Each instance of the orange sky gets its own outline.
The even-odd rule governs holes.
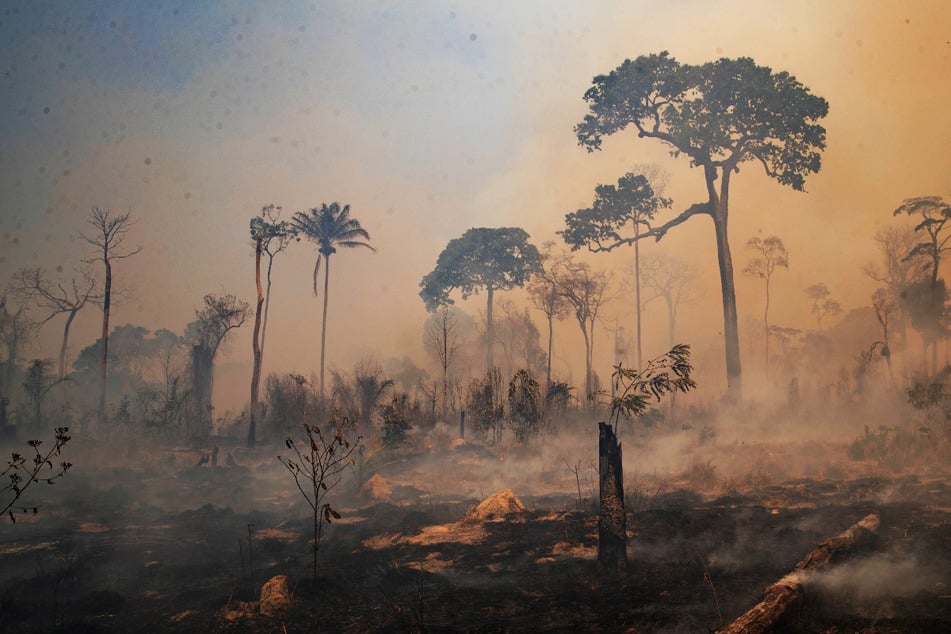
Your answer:
[[[790,253],[790,270],[777,273],[773,323],[805,328],[813,326],[802,288],[823,280],[847,309],[867,305],[875,285],[861,275],[861,266],[876,257],[871,237],[906,196],[951,194],[951,9],[945,2],[680,2],[459,2],[289,3],[278,10],[238,1],[178,11],[159,3],[100,3],[97,12],[29,2],[0,21],[3,44],[0,162],[0,281],[25,265],[70,270],[87,252],[77,236],[92,205],[131,212],[138,222],[128,238],[144,252],[116,266],[117,284],[135,289],[135,298],[116,309],[112,321],[182,331],[205,292],[234,293],[250,301],[255,290],[247,220],[269,202],[294,211],[337,200],[350,203],[379,252],[343,252],[334,257],[327,357],[330,364],[347,370],[359,357],[409,355],[423,362],[422,325],[426,315],[417,286],[447,242],[472,226],[522,225],[537,244],[555,238],[566,213],[590,204],[595,184],[613,182],[635,163],[657,163],[670,174],[669,194],[678,210],[702,198],[702,176],[656,143],[623,134],[605,141],[603,152],[589,154],[577,145],[572,129],[587,111],[582,96],[594,75],[609,72],[626,58],[666,50],[684,64],[742,55],[793,75],[830,104],[823,167],[801,194],[772,182],[750,163],[734,180],[730,231],[738,270],[748,258],[742,244],[756,233],[781,235]],[[267,371],[315,371],[319,352],[320,302],[309,292],[314,250],[302,242],[276,261]],[[722,324],[711,224],[698,217],[644,250],[663,249],[690,259],[701,268],[700,299],[683,318],[683,340],[715,351]],[[239,407],[245,397],[250,347],[249,329],[237,333],[223,358],[216,397],[219,407]],[[740,316],[761,314],[762,284],[737,273]],[[583,356],[575,325],[565,321],[556,358],[569,360],[580,378]],[[96,339],[99,314],[88,309],[74,327],[72,353]],[[60,325],[48,325],[32,356],[55,356]],[[664,315],[649,312],[645,334],[666,344]],[[615,269],[629,263],[629,252],[592,257],[593,264]],[[601,333],[597,355],[603,376],[612,358],[610,336]],[[474,313],[483,307],[479,296],[461,305]],[[623,316],[627,308],[619,301],[606,312]]]

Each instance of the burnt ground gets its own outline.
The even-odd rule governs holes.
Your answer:
[[[220,456],[233,458],[233,466],[196,466],[201,450],[150,447],[111,452],[107,446],[74,448],[75,470],[55,486],[36,490],[41,513],[0,526],[0,630],[7,632],[192,632],[308,631],[325,632],[423,631],[505,632],[509,631],[712,632],[758,602],[765,587],[783,576],[812,548],[874,511],[881,514],[881,529],[871,545],[823,571],[807,586],[804,598],[778,627],[787,632],[937,632],[951,629],[951,486],[940,470],[923,475],[882,474],[722,483],[717,487],[691,486],[689,480],[640,478],[628,483],[630,574],[620,579],[602,574],[596,563],[597,530],[590,474],[576,480],[564,461],[532,462],[533,476],[502,475],[526,510],[506,515],[478,515],[472,508],[498,490],[497,479],[479,475],[530,460],[472,443],[375,457],[376,490],[357,492],[355,482],[344,481],[335,492],[335,504],[344,517],[330,527],[321,545],[317,580],[311,579],[311,522],[292,482],[274,458],[281,447],[224,447]],[[294,602],[282,619],[261,616],[256,603],[263,582],[280,573],[289,577]]]

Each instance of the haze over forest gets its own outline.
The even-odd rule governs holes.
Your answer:
[[[565,214],[591,205],[596,184],[611,183],[638,165],[654,165],[669,176],[664,194],[674,202],[661,221],[706,198],[702,176],[661,144],[627,131],[607,137],[598,153],[580,148],[574,129],[589,109],[582,97],[596,75],[608,73],[626,59],[666,51],[686,65],[742,57],[792,75],[829,104],[821,171],[806,178],[805,194],[779,185],[750,162],[733,178],[731,229],[744,374],[753,378],[762,369],[754,350],[763,301],[762,280],[741,273],[752,254],[743,246],[751,236],[780,236],[789,252],[789,268],[774,277],[770,322],[806,331],[817,327],[804,289],[822,281],[844,310],[825,324],[829,329],[854,309],[869,308],[877,284],[861,268],[882,258],[872,237],[883,227],[915,224],[892,213],[907,197],[951,195],[951,40],[951,8],[944,2],[494,2],[293,2],[289,3],[51,2],[5,2],[0,18],[0,284],[26,267],[41,267],[65,280],[92,252],[81,238],[93,206],[132,216],[127,244],[143,251],[114,265],[114,284],[129,293],[113,310],[112,323],[183,332],[208,292],[254,302],[254,261],[247,223],[268,203],[282,206],[284,217],[335,201],[348,205],[370,235],[376,253],[342,250],[333,257],[326,357],[328,366],[345,371],[369,355],[382,364],[408,356],[435,377],[438,370],[422,344],[426,312],[418,287],[447,243],[472,227],[523,227],[539,249],[565,227]],[[724,390],[720,292],[711,222],[698,217],[671,231],[661,242],[643,241],[642,256],[662,252],[685,258],[698,269],[691,302],[681,307],[676,340],[693,345],[700,391],[687,398],[716,399]],[[264,372],[313,374],[318,368],[321,298],[312,294],[313,244],[301,241],[275,260]],[[578,254],[597,269],[615,271],[613,301],[605,307],[595,343],[595,368],[605,384],[614,360],[614,328],[633,328],[633,301],[621,271],[631,268],[632,249],[622,248],[608,254]],[[251,319],[226,344],[214,377],[216,414],[246,407],[251,357]],[[577,386],[583,378],[584,348],[575,322],[556,322],[553,374]],[[667,350],[667,317],[659,300],[648,304],[644,317],[645,359]],[[70,359],[98,339],[102,313],[88,307],[78,315],[70,337]],[[62,332],[58,321],[47,324],[24,358],[56,358]],[[457,305],[478,320],[485,296],[459,301]],[[523,305],[527,294],[517,289],[496,297]],[[546,334],[543,314],[532,310],[540,333]]]

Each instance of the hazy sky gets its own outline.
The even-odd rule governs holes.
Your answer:
[[[745,240],[758,232],[781,235],[790,251],[791,269],[777,277],[776,323],[806,328],[812,325],[802,288],[823,280],[847,309],[867,305],[874,286],[859,269],[876,255],[871,237],[906,196],[951,194],[951,6],[944,2],[577,1],[497,2],[215,2],[7,0],[0,9],[0,281],[24,266],[42,266],[67,276],[89,249],[77,238],[93,205],[132,214],[137,221],[127,240],[144,251],[116,265],[116,283],[135,290],[135,299],[117,308],[112,321],[182,331],[206,292],[233,293],[252,301],[255,286],[247,220],[269,202],[284,206],[285,214],[336,200],[349,203],[379,252],[343,251],[332,258],[328,363],[347,369],[364,354],[424,356],[420,337],[425,313],[417,286],[447,242],[472,226],[522,225],[538,244],[555,237],[566,213],[590,204],[596,183],[613,182],[634,164],[656,162],[671,174],[669,192],[678,210],[703,198],[702,176],[655,142],[622,135],[607,139],[602,152],[590,154],[578,146],[572,128],[587,112],[582,96],[594,75],[609,72],[627,58],[667,50],[684,64],[741,56],[793,75],[830,104],[823,170],[807,181],[807,194],[781,187],[750,164],[734,180],[730,231],[738,271],[746,263]],[[301,242],[275,262],[267,370],[315,371],[318,359],[320,302],[309,291],[314,249]],[[684,321],[684,340],[710,341],[722,328],[711,223],[701,216],[644,249],[666,249],[702,266],[702,298]],[[760,315],[762,299],[760,284],[737,273],[739,314]],[[100,313],[87,309],[76,322],[72,354],[96,339]],[[250,356],[250,328],[236,335],[223,362],[243,365]],[[59,325],[49,325],[34,356],[55,356]],[[622,252],[591,259],[606,268],[627,265],[632,255]],[[666,342],[665,326],[658,312],[648,331]],[[582,364],[579,345],[566,343],[564,354]],[[610,357],[609,338],[602,334],[600,356]],[[478,297],[462,306],[475,313],[483,305]]]

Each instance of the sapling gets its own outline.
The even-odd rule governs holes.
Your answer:
[[[352,456],[362,440],[359,436],[352,442],[348,437],[351,426],[348,418],[335,418],[330,423],[327,436],[316,426],[303,424],[307,441],[300,443],[289,436],[286,440],[286,446],[296,455],[277,458],[293,476],[297,487],[311,509],[313,514],[314,545],[313,550],[313,575],[317,578],[317,561],[324,523],[330,524],[333,519],[340,519],[340,514],[325,500],[329,491],[339,484],[346,469],[354,464]]]
[[[7,514],[14,524],[16,521],[15,512],[31,513],[38,514],[38,506],[21,506],[16,503],[31,485],[37,482],[44,482],[51,485],[58,479],[64,476],[72,465],[65,460],[55,467],[52,461],[53,456],[59,456],[63,447],[70,439],[67,427],[56,428],[54,444],[48,451],[41,451],[42,440],[33,439],[27,442],[35,454],[30,459],[16,452],[12,453],[7,465],[0,474],[0,480],[6,480],[0,487],[0,504],[4,504],[0,514]]]

